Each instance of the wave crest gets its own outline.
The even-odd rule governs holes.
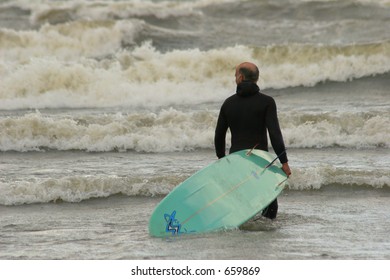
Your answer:
[[[93,152],[122,151],[133,150],[139,152],[161,152],[188,151],[198,149],[213,149],[214,132],[218,111],[200,111],[186,112],[173,109],[153,113],[144,112],[129,114],[118,113],[114,114],[69,116],[65,115],[58,115],[46,116],[38,112],[20,116],[0,118],[0,151],[21,151],[19,152],[42,150],[81,150]],[[388,134],[390,129],[390,116],[385,112],[377,112],[377,114],[371,113],[352,114],[352,113],[314,115],[305,113],[301,114],[284,113],[280,115],[283,133],[287,147],[294,148],[346,147],[351,148],[363,148],[390,147]],[[227,144],[230,136],[228,135]]]
[[[60,178],[25,180],[21,180],[7,184],[0,181],[0,205],[15,205],[37,203],[46,203],[60,201],[76,203],[93,198],[102,198],[120,194],[128,196],[165,196],[177,185],[186,179],[188,175],[157,175],[146,177],[144,175],[138,177],[112,176],[72,176]],[[288,189],[298,191],[320,190],[330,185],[339,187],[341,192],[343,187],[364,187],[369,188],[382,189],[390,187],[390,182],[386,170],[366,171],[337,168],[329,165],[318,165],[320,166],[302,169],[294,168],[294,172],[289,181],[289,185]]]
[[[115,57],[98,60],[83,58],[76,61],[65,61],[65,57],[59,58],[36,58],[30,60],[22,66],[16,66],[12,63],[0,64],[0,72],[3,76],[0,82],[0,109],[47,108],[65,107],[70,108],[91,107],[142,106],[147,107],[164,106],[178,104],[197,104],[222,100],[234,87],[234,67],[244,60],[253,61],[260,66],[261,77],[260,88],[284,88],[300,86],[312,86],[325,81],[343,81],[390,72],[390,42],[383,43],[341,47],[296,45],[255,48],[240,46],[204,51],[196,50],[177,50],[166,53],[159,52],[149,43],[130,50],[122,50],[116,53]]]

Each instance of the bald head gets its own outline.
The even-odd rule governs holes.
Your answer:
[[[237,84],[243,81],[251,81],[256,83],[258,80],[259,76],[259,72],[258,67],[254,64],[250,62],[243,62],[236,67],[236,82]]]

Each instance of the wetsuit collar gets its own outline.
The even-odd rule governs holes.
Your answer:
[[[237,95],[244,97],[253,95],[259,93],[260,90],[256,83],[255,83],[251,81],[244,81],[237,85],[237,89],[236,91]]]

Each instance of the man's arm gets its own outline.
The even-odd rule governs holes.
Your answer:
[[[223,107],[222,107],[219,114],[215,132],[214,142],[216,154],[218,158],[221,158],[225,156],[226,151],[226,134],[228,127],[228,125],[225,117],[223,111]]]
[[[282,164],[282,168],[288,177],[292,173],[288,164],[287,152],[283,153],[286,150],[277,115],[277,109],[276,104],[273,98],[271,98],[270,103],[267,109],[266,122],[267,127],[271,142],[273,148],[276,154],[282,154],[279,159]]]

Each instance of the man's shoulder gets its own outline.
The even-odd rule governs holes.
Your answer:
[[[227,97],[225,101],[238,98],[238,97],[237,93],[235,93],[233,94],[228,97]]]
[[[261,92],[260,91],[258,95],[262,100],[263,98],[263,102],[271,103],[275,103],[275,101],[273,97],[269,95],[265,94]]]
[[[269,95],[265,93],[261,92],[260,91],[258,95],[263,98],[270,100],[274,100],[272,99],[274,98]]]
[[[260,92],[258,93],[253,95],[248,98],[251,98],[252,100],[256,99],[260,102],[264,103],[275,103],[274,98],[269,95]],[[223,104],[227,104],[234,103],[239,99],[244,97],[241,97],[237,94],[236,93],[226,98]],[[247,98],[249,97],[245,97],[243,98]]]
[[[224,103],[222,104],[227,104],[235,101],[238,97],[238,95],[236,94],[234,94],[225,99]]]

